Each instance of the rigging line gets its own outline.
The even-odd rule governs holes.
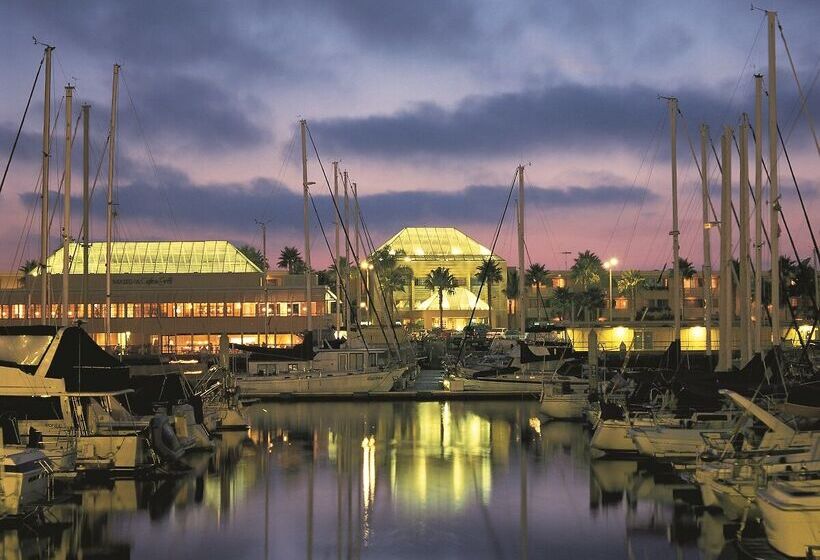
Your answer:
[[[820,259],[820,253],[815,235],[809,218],[801,191],[798,184],[784,140],[780,129],[778,125],[777,130],[780,141],[790,172],[800,203],[803,213],[812,241],[814,248],[814,252],[817,258]]]
[[[543,294],[537,292],[538,298],[538,303],[544,308],[545,315],[549,315],[548,310],[545,299],[544,300]],[[527,259],[529,262],[531,268],[535,264],[532,259],[529,250],[528,246],[525,239],[524,247]],[[525,285],[526,283],[526,273],[525,275]]]
[[[17,131],[15,137],[0,183],[0,193],[1,193],[6,180],[7,175],[17,147],[26,118],[33,96],[43,65],[45,56],[43,56],[38,67],[26,105]]]
[[[789,127],[789,131],[786,136],[786,140],[789,140],[796,127],[800,114],[802,111],[802,106],[799,102],[793,111],[793,117],[791,117],[791,123]],[[806,91],[806,98],[812,93],[820,75],[820,58],[818,58],[815,74],[810,85]]]
[[[636,185],[642,169],[647,160],[647,157],[654,143],[656,138],[664,124],[665,120],[664,115],[661,115],[657,124],[652,133],[632,182],[632,183],[621,207],[614,226],[613,227],[603,253],[607,254],[610,246],[620,222],[622,216],[629,202],[629,196]]]
[[[733,102],[750,61],[751,57],[759,39],[766,18],[765,14],[761,17],[759,26],[756,33],[755,38],[748,52],[746,60],[738,76],[737,82],[722,114],[724,118],[731,109]]]
[[[296,141],[298,127],[293,127],[292,135],[288,147],[285,158],[283,158],[276,180],[281,184],[284,170],[289,162],[290,162]],[[270,208],[272,203],[273,197],[267,199],[264,213],[262,214],[265,216],[270,216]]]
[[[633,223],[633,227],[625,250],[624,261],[628,258],[629,253],[636,234],[638,223],[649,192],[649,188],[657,157],[661,144],[659,135],[656,143],[655,154],[654,154],[649,168],[643,194]],[[662,122],[666,122],[664,118]]]
[[[308,195],[315,214],[324,240],[328,250],[334,263],[339,262],[336,261],[324,228],[321,219],[315,200],[312,194],[308,191]],[[352,307],[353,303],[349,296],[348,290],[345,286],[346,283],[342,281],[342,276],[340,268],[337,266],[333,266],[337,276],[340,280],[340,285],[344,293],[345,304],[349,307]],[[362,341],[367,352],[369,352],[369,350],[366,339],[363,335]],[[358,316],[358,312],[356,315],[356,322],[359,323]],[[336,325],[337,331],[340,329],[340,325]],[[339,305],[338,298],[338,293],[337,296],[337,306]]]
[[[797,87],[800,96],[801,104],[801,110],[806,114],[809,126],[813,136],[818,155],[820,155],[820,144],[815,130],[814,121],[808,106],[807,99],[804,93],[800,82],[797,73],[786,38],[784,33],[782,24],[779,17],[777,17],[777,22],[780,33],[790,65]],[[777,134],[780,134],[779,129]]]
[[[336,216],[344,232],[346,243],[356,263],[356,268],[368,299],[371,309],[373,309],[381,331],[389,349],[390,347],[390,342],[385,330],[379,313],[375,311],[375,303],[370,288],[365,280],[364,272],[362,271],[359,258],[351,242],[347,227],[342,218],[338,203],[333,194],[330,182],[320,156],[315,142],[309,127],[305,122],[305,127],[309,137],[325,180],[328,191],[336,213]],[[391,325],[397,346],[396,350],[399,360],[401,360],[400,349],[400,344],[397,336],[395,332],[395,328]],[[357,316],[357,324],[361,334],[361,327]]]
[[[556,260],[558,259],[556,250],[548,227],[547,222],[543,208],[539,205],[535,206],[538,211],[538,216],[545,233],[545,238],[549,247],[550,252]]]
[[[124,70],[121,66],[120,74],[133,112],[137,123],[137,127],[153,170],[156,179],[159,186],[162,190],[168,213],[175,234],[179,237],[179,232],[167,188],[164,182],[160,180],[158,169],[157,165],[146,136],[142,121],[140,117],[133,99],[125,74]]]
[[[382,282],[377,270],[376,275],[378,282],[378,289],[382,297],[387,315],[390,323],[392,332],[396,341],[398,347],[400,348],[400,343],[399,343],[395,328],[395,322],[392,315],[391,306],[388,302],[382,286]],[[371,252],[375,253],[376,249],[371,236],[367,225],[364,221],[364,216],[358,203],[358,198],[356,198],[356,207],[363,230],[365,234],[365,237],[369,244]]]
[[[109,138],[106,138],[106,140],[102,150],[93,183],[90,189],[88,204],[90,206],[101,170],[102,164],[105,158],[105,154],[107,153],[109,142]],[[80,223],[78,234],[75,238],[77,240],[74,245],[74,249],[71,256],[72,263],[82,243],[80,242],[85,224],[81,221],[81,225]],[[87,241],[89,245],[92,243],[89,238]],[[90,210],[89,212],[89,223],[91,219]]]
[[[513,177],[503,211],[495,230],[493,240],[488,259],[491,260],[496,253],[496,247],[508,208],[515,188],[516,180],[518,176],[518,168]],[[486,281],[487,275],[482,275],[482,278],[476,298],[476,303],[473,307],[468,321],[467,326],[471,326],[473,321],[483,287]],[[463,356],[464,348],[466,341],[466,335],[462,340],[459,346],[459,352],[457,357],[456,364],[459,364]],[[523,299],[524,295],[519,293],[519,297]],[[523,274],[523,271],[519,271],[519,274]]]
[[[58,203],[53,206],[51,216],[49,222],[49,230],[51,229],[56,214],[58,210],[58,204],[60,205],[60,209],[62,209],[63,202],[60,197],[65,179],[65,169],[63,166],[63,170],[57,191]],[[81,114],[78,116],[70,143],[70,150],[73,150],[74,141],[76,138],[78,131]]]

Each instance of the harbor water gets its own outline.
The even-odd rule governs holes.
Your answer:
[[[219,436],[215,452],[185,457],[190,469],[184,476],[151,480],[86,481],[72,490],[70,497],[47,511],[45,525],[36,529],[5,530],[0,535],[0,558],[11,560],[19,558],[130,558],[134,559],[279,558],[501,559],[506,558],[717,558],[726,545],[722,519],[685,503],[693,489],[672,475],[635,461],[592,459],[589,447],[590,430],[580,423],[541,421],[537,401],[381,402],[258,402],[246,408],[252,427],[248,432],[228,432]]]

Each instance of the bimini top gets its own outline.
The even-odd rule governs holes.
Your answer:
[[[141,241],[137,242],[112,242],[111,274],[174,274],[197,273],[256,273],[261,274],[261,270],[232,244],[227,241]],[[105,242],[92,242],[89,248],[89,274],[105,274],[106,246]],[[82,250],[78,243],[71,247],[72,257],[69,274],[84,274]],[[63,250],[61,247],[48,258],[48,271],[53,274],[61,274],[63,265]],[[30,273],[35,276],[39,274],[39,268]]]
[[[388,247],[393,250],[398,251],[402,250],[413,260],[474,259],[481,259],[490,256],[492,251],[455,228],[449,227],[409,227],[401,230],[387,241],[380,248]],[[502,261],[498,256],[493,258]]]

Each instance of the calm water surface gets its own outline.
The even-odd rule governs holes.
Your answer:
[[[70,503],[56,507],[48,514],[53,522],[37,532],[7,531],[0,533],[1,558],[128,558],[139,559],[282,558],[468,558],[472,559],[533,558],[716,558],[724,547],[722,519],[694,512],[673,499],[673,493],[691,489],[671,477],[654,474],[634,461],[592,460],[589,453],[589,432],[582,424],[539,421],[536,403],[497,402],[401,403],[270,403],[249,406],[253,428],[247,433],[223,434],[214,453],[190,457],[191,474],[180,479],[151,482],[119,481],[77,490]]]

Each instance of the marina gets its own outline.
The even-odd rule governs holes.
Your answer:
[[[0,7],[0,21],[23,21],[3,39],[13,79],[0,84],[0,141],[8,143],[0,190],[0,403],[0,559],[407,558],[649,558],[759,560],[820,558],[820,254],[816,237],[820,146],[813,116],[818,111],[817,6],[784,5],[781,11],[753,6],[742,20],[735,5],[710,5],[699,18],[677,6],[584,8],[556,3],[543,10],[512,0],[527,16],[508,20],[507,6],[314,5],[231,7],[208,3],[168,10],[149,2],[134,11],[88,3],[88,22],[64,7]],[[730,18],[732,31],[718,34],[703,22]],[[26,52],[18,43],[27,24],[36,30]]]

